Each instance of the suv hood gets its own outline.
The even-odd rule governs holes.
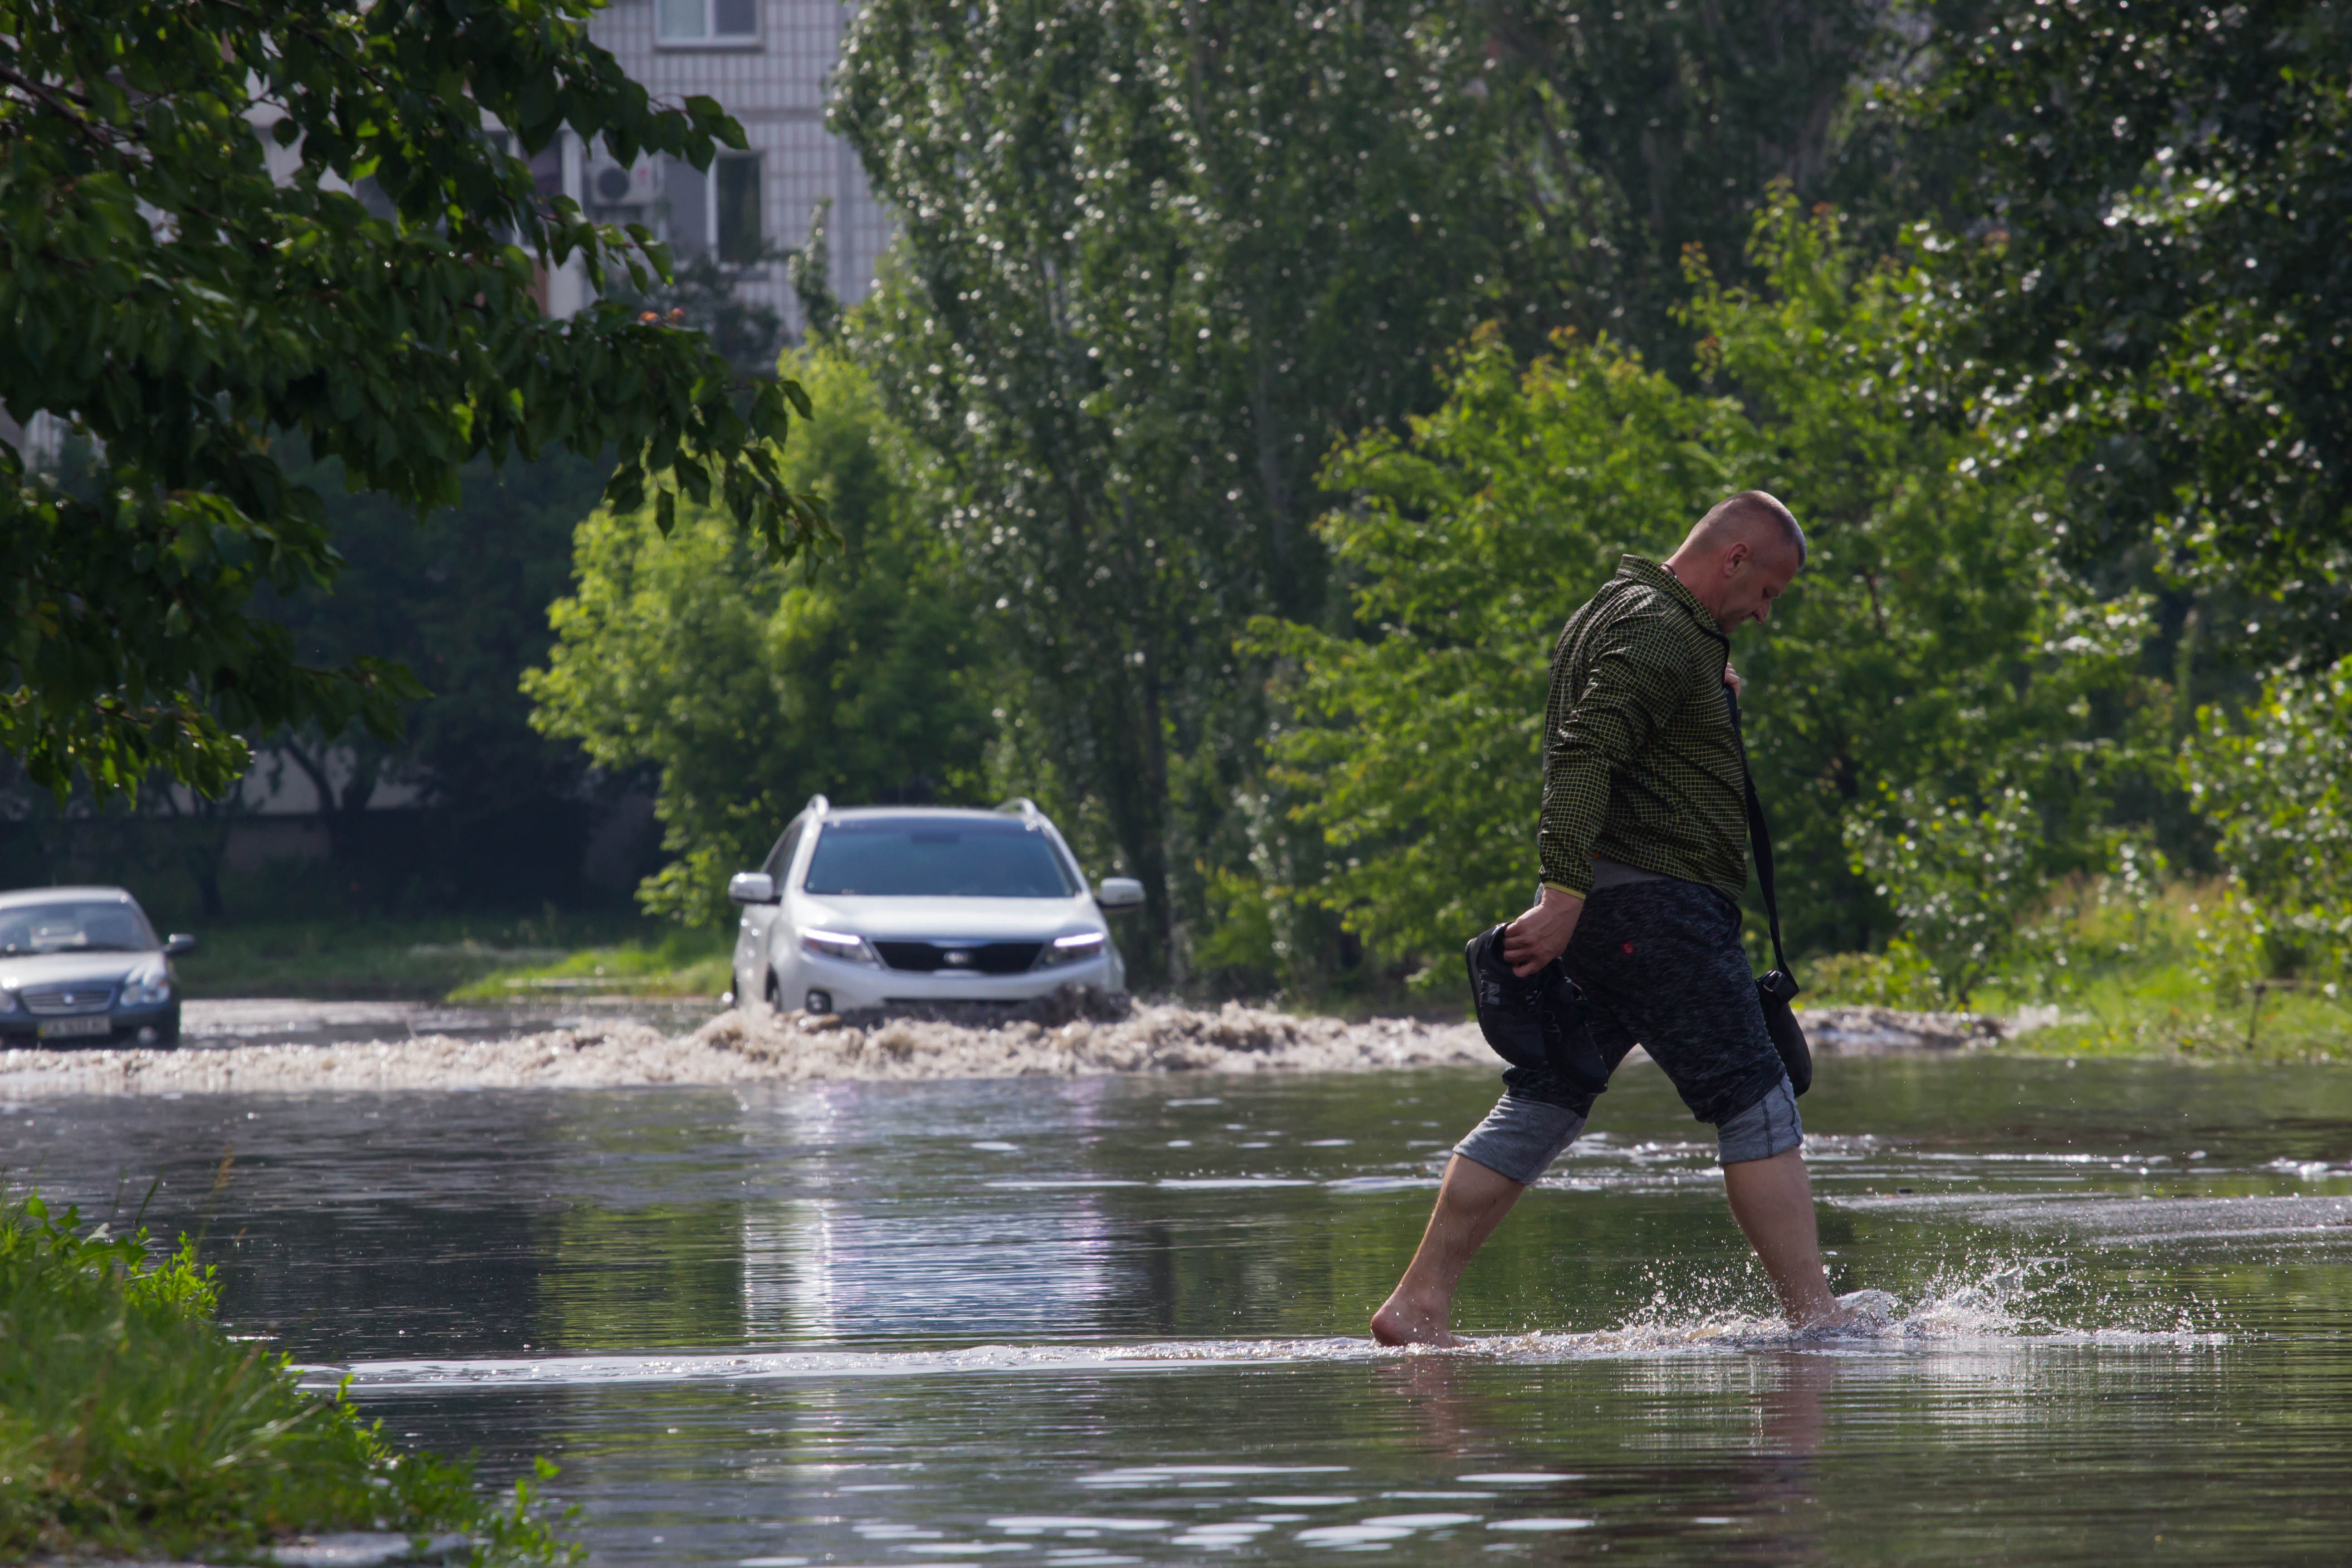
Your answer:
[[[872,938],[918,939],[1049,940],[1059,935],[1105,929],[1091,900],[1082,895],[1066,899],[863,897],[799,894],[796,899],[795,921],[801,928],[827,927]]]
[[[34,986],[85,981],[116,981],[136,969],[160,963],[163,955],[158,949],[141,952],[68,952],[0,958],[0,984],[19,989]]]

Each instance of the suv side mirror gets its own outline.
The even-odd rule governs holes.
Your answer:
[[[197,946],[197,940],[194,935],[187,933],[173,933],[168,936],[163,946],[163,951],[167,956],[179,956],[192,952]]]
[[[1099,907],[1106,910],[1132,909],[1139,907],[1145,902],[1145,889],[1139,880],[1128,878],[1106,878],[1101,883],[1096,898]]]
[[[777,902],[778,899],[772,878],[765,872],[738,872],[730,879],[727,892],[730,901],[740,904],[768,904]]]

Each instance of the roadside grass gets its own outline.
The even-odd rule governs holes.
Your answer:
[[[535,1517],[527,1483],[501,1500],[478,1490],[469,1463],[396,1451],[346,1399],[301,1391],[285,1356],[230,1339],[215,1323],[213,1269],[198,1263],[192,1238],[169,1254],[154,1251],[143,1228],[115,1236],[105,1225],[85,1231],[73,1209],[55,1215],[37,1194],[23,1194],[0,1205],[0,1559],[16,1561],[37,1552],[252,1561],[268,1543],[300,1534],[352,1530],[469,1536],[486,1565],[572,1562],[580,1554]]]
[[[634,915],[546,911],[540,915],[406,918],[358,916],[226,923],[198,929],[199,948],[174,964],[184,994],[195,998],[273,996],[321,999],[436,1000],[493,975],[561,963],[583,949],[609,944],[641,945],[655,935],[651,922]]]
[[[2174,1056],[2211,1060],[2269,1061],[2352,1060],[2352,986],[2326,975],[2257,975],[2244,942],[2231,943],[2221,884],[2182,882],[2147,899],[2118,897],[2112,887],[2073,885],[2061,889],[2037,919],[2008,969],[1985,979],[1966,1000],[1979,1014],[2048,1018],[2011,1038],[2005,1048],[2038,1056]],[[1925,958],[1899,940],[1879,953],[1837,955],[1805,966],[1803,1005],[1872,1004],[1925,1011],[1956,1006]]]
[[[730,988],[731,947],[727,933],[670,930],[653,941],[645,938],[539,957],[491,969],[450,991],[450,1001],[516,1001],[547,990],[648,996],[715,997]]]
[[[2058,1020],[2013,1037],[2006,1048],[2040,1056],[2174,1056],[2216,1061],[2352,1061],[2352,1005],[2322,990],[2272,982],[2244,987],[2234,1000],[2224,1002],[2187,965],[2170,965],[2132,976],[2105,976],[2053,1001]],[[1988,1010],[2015,1012],[1998,994],[1987,992]]]

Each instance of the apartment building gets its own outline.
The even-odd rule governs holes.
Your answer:
[[[622,168],[595,149],[565,148],[545,174],[552,188],[570,190],[600,221],[645,221],[666,238],[681,259],[709,254],[730,269],[742,296],[779,309],[796,337],[803,322],[779,254],[804,243],[813,214],[822,201],[832,202],[827,231],[833,291],[846,304],[865,297],[891,229],[886,214],[872,196],[852,148],[826,132],[823,118],[827,89],[855,5],[838,0],[616,0],[591,22],[591,34],[657,100],[677,101],[696,93],[716,99],[742,127],[749,145],[743,153],[723,151],[707,173],[666,157]],[[549,301],[560,312],[573,302],[558,297]]]

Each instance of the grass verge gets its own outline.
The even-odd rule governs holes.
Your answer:
[[[639,940],[579,950],[496,968],[452,990],[452,1001],[516,1001],[547,991],[656,996],[718,996],[730,986],[730,947],[725,934],[673,931],[654,941]]]
[[[202,929],[196,952],[174,963],[184,994],[194,998],[269,996],[327,999],[436,1000],[487,979],[560,964],[583,950],[607,946],[657,947],[662,938],[643,918],[623,914],[593,915],[551,912],[533,917],[349,918],[240,922]]]
[[[2053,1002],[2059,1020],[2015,1037],[2011,1048],[2049,1056],[2177,1056],[2220,1061],[2352,1061],[2352,1007],[2321,991],[2273,981],[2242,987],[2236,996],[2225,1001],[2187,967],[2175,965],[2135,975],[2102,977]],[[1995,1010],[2012,1011],[1999,995],[1987,994]]]
[[[215,1324],[213,1271],[197,1262],[192,1239],[159,1256],[144,1232],[83,1231],[73,1210],[54,1215],[37,1194],[23,1194],[0,1206],[0,1559],[19,1560],[37,1552],[249,1560],[275,1540],[338,1530],[468,1535],[478,1564],[562,1563],[579,1556],[533,1514],[527,1483],[500,1502],[477,1489],[468,1463],[396,1452],[346,1399],[300,1391],[284,1356],[231,1339]]]
[[[2017,942],[2007,968],[1981,982],[1964,1004],[1978,1013],[2015,1016],[2038,1012],[2056,1018],[2015,1037],[2009,1048],[2039,1055],[2169,1057],[2245,1061],[2352,1061],[2352,985],[2325,971],[2286,975],[2261,972],[2242,944],[2231,946],[2223,885],[2176,883],[2153,897],[2117,897],[2111,886],[2073,885],[2061,889],[2031,925],[2031,940]],[[1932,1010],[1958,1005],[1919,952],[1898,939],[1881,952],[1843,954],[1802,965],[1809,1005],[1864,1003]]]

